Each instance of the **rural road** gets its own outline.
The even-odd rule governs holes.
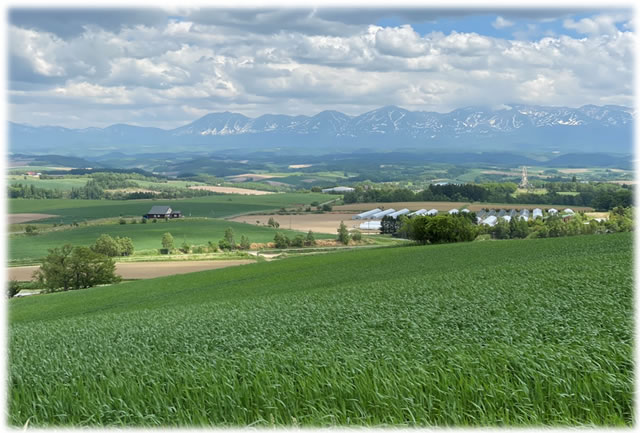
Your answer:
[[[209,260],[205,261],[167,261],[145,262],[116,263],[116,273],[124,279],[140,279],[151,278],[222,268],[252,263],[256,262],[253,260]],[[36,266],[24,266],[22,267],[11,267],[7,269],[9,279],[14,279],[18,281],[27,281],[31,280],[33,273],[40,267]]]

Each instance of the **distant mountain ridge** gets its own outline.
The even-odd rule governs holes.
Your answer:
[[[324,146],[328,150],[351,150],[364,147],[379,150],[415,149],[420,150],[467,150],[536,151],[613,152],[630,153],[632,149],[632,131],[635,114],[631,108],[611,105],[602,106],[588,105],[576,108],[513,104],[496,109],[481,107],[465,107],[446,113],[411,111],[394,106],[387,106],[356,116],[351,116],[335,111],[324,111],[313,116],[297,116],[266,114],[253,119],[238,113],[225,112],[208,114],[186,125],[169,130],[120,124],[102,128],[71,129],[52,126],[36,127],[9,122],[10,151],[19,152],[46,152],[87,154],[131,150],[131,146],[138,146],[137,153],[157,151],[159,146],[171,145],[176,150],[202,150],[231,149],[238,146],[244,149],[296,148],[302,150],[309,146]]]

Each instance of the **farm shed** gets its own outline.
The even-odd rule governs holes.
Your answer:
[[[462,209],[461,212],[464,213],[468,213],[472,212],[470,210],[465,208],[466,209]]]
[[[413,212],[407,215],[407,216],[411,217],[412,216],[421,216],[427,214],[427,210],[425,209],[420,209],[420,210]]]
[[[387,215],[391,214],[397,211],[394,210],[396,209],[391,208],[390,209],[384,210],[374,214],[369,218],[376,219],[380,219]]]
[[[359,225],[359,229],[364,230],[380,230],[381,226],[381,222],[379,221],[367,221],[365,222],[364,222]]]
[[[558,212],[558,210],[554,208],[551,208],[547,210],[548,214],[552,215],[556,215]]]
[[[503,209],[500,209],[498,213],[497,214],[498,217],[503,217],[506,213],[507,212]]]
[[[495,226],[497,224],[498,220],[498,219],[495,215],[491,215],[482,221],[482,225],[483,224],[491,226]]]
[[[407,214],[410,212],[409,209],[405,208],[398,211],[392,213],[387,216],[397,219],[399,216]]]
[[[505,216],[500,217],[507,222],[510,222],[512,217],[508,215],[503,215]]]
[[[343,187],[339,186],[337,187],[321,189],[323,193],[333,193],[338,194],[343,193],[352,192],[356,189],[349,187]]]
[[[566,214],[574,214],[574,211],[572,209],[568,208],[567,208],[562,211]]]
[[[168,206],[153,206],[146,214],[142,216],[145,218],[179,218],[182,216],[181,211],[177,210],[172,210],[172,208]]]
[[[434,209],[432,209],[430,210],[425,214],[431,216],[436,215],[438,214],[438,210]]]
[[[543,213],[541,209],[539,208],[535,208],[533,211],[532,215],[533,219],[540,218],[544,217],[543,216]]]
[[[365,219],[369,218],[373,215],[381,211],[381,209],[377,208],[374,209],[369,211],[364,212],[354,216],[353,219]]]
[[[449,212],[447,213],[452,214],[457,214],[459,213],[458,209],[454,209],[456,208],[449,210]]]

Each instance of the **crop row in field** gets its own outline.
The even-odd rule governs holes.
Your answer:
[[[279,261],[9,301],[9,420],[12,425],[56,425],[380,425],[630,425],[632,421],[632,237],[628,234],[518,241],[487,242],[346,252]]]
[[[174,237],[175,245],[179,246],[184,242],[193,245],[206,245],[209,240],[216,243],[222,238],[227,227],[233,228],[236,241],[239,242],[242,235],[247,236],[251,242],[261,243],[272,242],[277,231],[283,232],[291,238],[300,233],[292,231],[227,221],[218,219],[194,218],[182,218],[184,219],[132,224],[108,224],[80,226],[76,228],[44,232],[35,236],[23,235],[12,235],[9,239],[9,262],[22,261],[44,257],[49,249],[59,247],[66,243],[88,246],[94,243],[101,234],[107,234],[111,236],[130,237],[136,250],[161,248],[161,240],[164,233],[169,232]],[[316,238],[336,237],[317,233]]]
[[[66,223],[88,219],[124,216],[135,216],[139,217],[147,213],[152,205],[168,205],[182,212],[186,216],[214,217],[219,218],[249,212],[269,210],[284,207],[301,207],[315,201],[322,202],[336,198],[328,195],[316,193],[285,193],[259,196],[233,195],[218,195],[187,199],[163,200],[83,200],[61,199],[40,200],[18,199],[9,199],[9,213],[43,213],[59,215],[49,221]]]

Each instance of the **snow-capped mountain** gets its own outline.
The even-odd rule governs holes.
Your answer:
[[[427,150],[450,149],[469,150],[586,151],[631,152],[634,112],[627,107],[587,105],[577,108],[534,106],[514,104],[494,109],[483,107],[465,107],[446,113],[410,111],[394,106],[387,106],[356,116],[351,116],[335,111],[324,111],[314,116],[295,116],[266,114],[254,119],[232,112],[212,113],[181,127],[169,130],[123,125],[113,125],[106,128],[71,129],[59,127],[34,127],[10,122],[10,150],[17,152],[35,152],[51,151],[87,154],[121,150],[127,153],[157,151],[160,145],[164,151],[167,145],[176,150],[210,150],[240,147],[244,150],[250,149],[293,148],[304,151],[307,146],[318,152],[320,145],[328,150],[350,150],[366,147],[379,150],[408,149]]]

